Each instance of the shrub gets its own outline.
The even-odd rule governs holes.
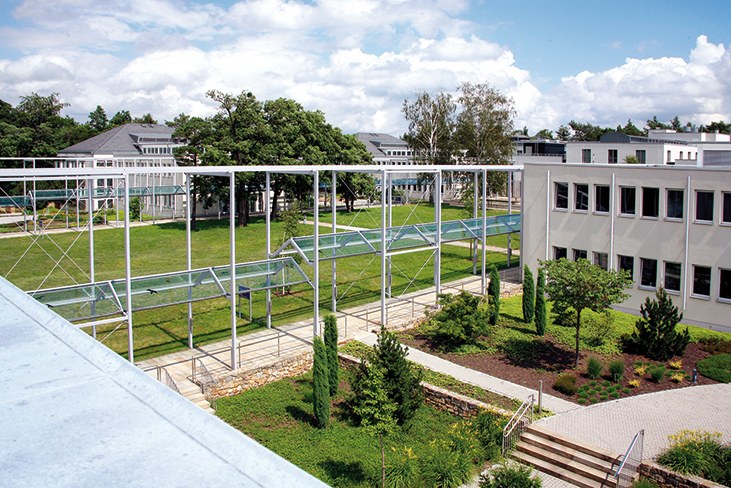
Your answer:
[[[337,318],[332,314],[327,314],[324,318],[325,327],[324,330],[324,342],[326,349],[328,360],[328,368],[329,390],[331,398],[336,395],[339,387],[339,380],[338,373],[339,369],[338,356],[338,339]]]
[[[671,374],[670,379],[672,381],[678,383],[682,382],[686,377],[685,373],[676,372]]]
[[[489,314],[489,323],[496,326],[499,315],[500,303],[500,277],[496,268],[492,265],[490,272],[489,283],[487,292],[488,296]]]
[[[585,327],[585,333],[587,337],[587,343],[595,347],[601,346],[612,331],[613,321],[612,316],[606,309],[604,312],[587,315],[586,319],[582,321],[582,326]]]
[[[683,430],[669,437],[670,445],[657,459],[658,463],[666,466],[678,472],[702,477],[712,481],[721,483],[731,481],[731,466],[727,466],[726,459],[731,448],[722,446],[720,442],[721,434],[708,432],[700,430],[693,431]]]
[[[479,441],[485,451],[486,459],[492,459],[499,456],[501,453],[503,430],[509,419],[495,412],[485,409],[481,409],[473,419],[473,423]]]
[[[545,334],[547,319],[545,296],[545,274],[543,269],[539,268],[537,280],[535,310],[535,317],[534,317],[536,329],[536,333],[540,336],[546,335]]]
[[[634,369],[634,374],[638,375],[639,376],[644,376],[648,370],[648,366],[643,364],[644,365],[638,366],[637,365]]]
[[[597,390],[593,389],[590,389],[592,390],[588,390],[590,391],[588,392],[590,396],[596,395],[597,394]]]
[[[611,382],[605,380],[601,382],[601,385],[605,388],[611,386]]]
[[[141,201],[139,197],[135,197],[130,200],[129,209],[129,216],[130,220],[138,220],[140,217],[142,206]]]
[[[405,448],[402,453],[397,454],[397,459],[388,463],[386,467],[386,485],[390,488],[408,488],[415,485],[420,473],[418,457],[414,454],[411,448]]]
[[[564,375],[559,376],[553,385],[553,388],[558,391],[568,395],[573,395],[577,392],[578,388],[576,385],[576,377],[572,375],[568,375],[564,374]]]
[[[444,441],[439,442],[435,440],[431,443],[427,455],[423,459],[421,465],[421,472],[422,480],[426,486],[437,486],[447,488],[457,488],[470,479],[473,469],[473,465],[470,458],[464,454],[450,450]]]
[[[434,328],[432,335],[434,340],[451,348],[455,348],[466,343],[472,343],[480,336],[488,333],[488,321],[489,311],[481,297],[473,295],[463,290],[458,294],[439,294],[438,301],[441,309],[428,320]]]
[[[696,366],[697,369],[700,374],[714,380],[725,383],[731,383],[731,354],[715,354],[704,359],[698,362]]]
[[[313,410],[317,427],[324,428],[328,426],[330,414],[329,373],[328,359],[324,344],[319,336],[315,336],[313,343],[314,352],[313,363]]]
[[[591,356],[587,361],[587,376],[591,379],[596,379],[600,377],[604,368],[603,363],[595,356]]]
[[[528,323],[533,322],[535,310],[535,286],[532,273],[527,265],[525,265],[524,270],[522,303],[524,322]]]
[[[668,296],[665,290],[661,286],[656,293],[656,297],[653,301],[648,297],[640,309],[642,316],[635,324],[636,330],[625,340],[624,347],[629,351],[640,352],[644,355],[656,360],[667,360],[677,355],[683,355],[690,340],[690,335],[687,328],[681,332],[677,332],[676,327],[684,315],[678,312],[678,307],[674,306],[672,301]]]
[[[620,393],[616,391],[609,393],[609,396],[616,399],[616,398],[620,398]]]
[[[731,354],[731,340],[724,341],[717,337],[713,337],[709,338],[706,338],[699,341],[701,349],[711,354],[716,354],[720,353],[727,354]]]
[[[676,361],[669,361],[669,367],[676,370],[680,370],[682,367],[682,360],[678,360]]]
[[[624,388],[620,391],[625,394],[630,394],[631,392],[630,388]],[[638,385],[636,386],[639,386],[639,380],[635,380],[633,381],[637,381]]]
[[[639,387],[641,383],[640,379],[630,380],[629,383],[630,387],[635,388],[639,388]]]
[[[593,403],[598,403],[599,401],[600,400],[596,397],[593,397],[589,398],[589,401]]]
[[[662,368],[654,367],[656,368],[651,369],[649,373],[653,382],[657,383],[661,383],[664,377],[665,372],[666,371]]]
[[[532,468],[515,463],[504,464],[493,469],[487,476],[483,475],[480,477],[479,488],[541,488],[542,484],[541,479],[534,475]]]
[[[625,364],[622,360],[614,360],[609,363],[609,372],[612,379],[615,383],[621,381],[624,375]]]
[[[589,382],[589,385],[592,387],[596,387],[598,382],[593,380]]]
[[[588,400],[586,399],[588,398],[580,398],[576,401],[580,404],[586,404]]]
[[[589,391],[591,388],[592,387],[588,384],[583,384],[580,389],[584,391]]]

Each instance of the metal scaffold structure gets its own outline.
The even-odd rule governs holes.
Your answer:
[[[188,347],[193,348],[194,338],[192,303],[226,297],[231,303],[231,369],[237,369],[237,298],[243,289],[247,293],[266,291],[267,326],[271,327],[272,289],[306,283],[313,288],[313,335],[321,335],[320,312],[320,263],[330,260],[332,268],[332,312],[337,310],[337,261],[342,258],[369,254],[380,260],[381,324],[387,323],[386,300],[391,294],[392,257],[408,253],[425,252],[434,263],[434,284],[437,296],[441,291],[441,247],[443,243],[468,240],[482,244],[481,269],[477,269],[477,245],[473,248],[473,273],[481,275],[481,292],[486,292],[486,241],[490,236],[507,234],[510,249],[510,235],[522,232],[522,214],[512,213],[512,198],[508,198],[508,215],[487,217],[487,176],[492,171],[508,172],[508,195],[512,194],[512,172],[522,172],[522,166],[278,166],[139,168],[112,167],[96,168],[0,169],[0,183],[23,181],[87,181],[90,189],[95,179],[113,179],[118,185],[101,190],[70,189],[34,191],[28,195],[2,197],[0,206],[28,206],[41,199],[85,201],[87,209],[94,209],[93,199],[117,198],[124,210],[124,277],[97,282],[94,271],[94,219],[89,216],[85,229],[89,237],[89,265],[88,282],[53,288],[29,290],[29,294],[79,327],[91,327],[94,337],[98,325],[116,323],[127,328],[129,360],[134,363],[133,312],[175,305],[188,304]],[[131,276],[130,218],[129,205],[132,197],[163,192],[183,194],[186,225],[186,270],[136,277]],[[227,177],[229,185],[229,264],[193,269],[191,243],[191,179],[195,176]],[[331,184],[332,232],[320,233],[320,175],[329,174],[335,183],[340,173],[370,173],[380,186],[380,228],[338,231],[335,208],[337,184]],[[314,197],[314,235],[290,238],[277,249],[272,249],[270,188],[272,174],[295,174],[312,176]],[[265,173],[264,208],[266,223],[266,259],[254,262],[237,262],[235,245],[236,209],[236,177],[238,173]],[[434,195],[434,222],[393,226],[393,186],[399,175],[418,174],[432,183]],[[472,174],[474,190],[473,218],[442,221],[442,190],[444,173]],[[130,182],[161,171],[177,175],[185,184],[169,188],[130,187]],[[314,269],[310,280],[295,259],[296,254]]]

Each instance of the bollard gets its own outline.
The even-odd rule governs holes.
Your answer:
[[[692,372],[692,380],[693,384],[697,384],[697,375],[698,373],[696,369],[694,368]]]
[[[542,411],[542,391],[543,381],[539,379],[539,386],[538,405],[538,414],[540,415]]]
[[[345,337],[349,336],[348,335],[348,319],[347,314],[345,317],[344,315],[345,325]]]

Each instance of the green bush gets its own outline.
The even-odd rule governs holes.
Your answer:
[[[600,377],[604,368],[603,363],[595,356],[591,356],[587,361],[587,371],[586,373],[588,378],[594,380]]]
[[[711,354],[731,354],[731,340],[722,340],[717,337],[710,337],[708,338],[704,338],[699,341],[700,346],[701,344],[701,349]]]
[[[578,393],[579,398],[583,398],[586,399],[590,396],[589,395],[586,391],[580,391],[582,392]]]
[[[328,359],[325,346],[319,336],[315,336],[313,343],[314,350],[313,367],[313,408],[316,424],[320,428],[327,428],[330,416],[329,371]]]
[[[610,396],[613,398],[620,398],[620,393],[616,391],[612,392],[610,392],[609,395]]]
[[[431,445],[429,450],[421,465],[422,486],[430,486],[448,488],[457,488],[470,479],[474,470],[474,466],[471,461],[468,455],[450,450],[444,443],[435,441]]]
[[[624,361],[618,359],[610,362],[608,367],[610,375],[615,383],[622,381],[624,373],[625,365]]]
[[[656,293],[656,297],[653,301],[648,297],[640,309],[642,316],[635,324],[636,330],[629,336],[624,338],[623,347],[629,352],[639,353],[656,360],[667,360],[677,355],[683,355],[690,340],[690,335],[687,328],[681,332],[677,332],[677,325],[682,319],[683,315],[668,296],[665,290],[661,286]]]
[[[715,354],[704,359],[698,362],[696,366],[699,373],[714,380],[725,383],[731,383],[731,354]]]
[[[441,308],[438,312],[428,319],[430,324],[431,336],[433,340],[451,348],[456,348],[464,344],[473,343],[479,337],[489,332],[488,322],[490,311],[481,298],[462,290],[459,294],[439,294],[438,301]]]
[[[558,391],[568,395],[573,395],[577,392],[578,388],[576,385],[576,377],[572,375],[565,374],[558,377],[554,383],[553,388]]]
[[[130,220],[138,220],[140,217],[142,205],[141,201],[139,197],[135,197],[130,200],[129,209],[129,216]]]
[[[541,479],[535,476],[531,467],[522,465],[515,463],[510,463],[494,468],[487,476],[481,475],[479,483],[479,488],[541,488],[542,484]]]
[[[631,389],[629,388],[624,388],[620,391],[622,391],[622,393],[627,394],[627,395],[631,393]]]
[[[657,462],[678,472],[702,477],[714,482],[728,485],[731,479],[731,447],[722,445],[720,441],[721,434],[717,433],[712,434],[701,430],[691,431],[687,429],[669,437],[671,445],[657,458]]]
[[[420,472],[419,460],[411,448],[404,448],[403,453],[398,453],[395,462],[391,456],[386,468],[386,486],[390,488],[408,488],[416,486],[419,478]]]
[[[632,484],[630,488],[659,488],[658,485],[651,481],[646,479],[640,479]]]
[[[324,316],[324,340],[328,361],[328,368],[329,390],[331,398],[336,395],[339,387],[339,380],[338,373],[339,369],[338,356],[338,339],[337,318],[332,314],[328,314]]]
[[[665,372],[664,368],[654,367],[656,368],[652,368],[649,372],[652,381],[656,383],[661,383],[664,378],[665,374]]]
[[[536,329],[536,333],[540,336],[545,335],[547,320],[547,316],[545,296],[545,274],[542,268],[539,268],[537,280],[535,308],[535,315],[534,317]]]
[[[593,403],[598,403],[599,401],[600,400],[596,397],[593,397],[589,398],[589,401]]]
[[[576,401],[580,404],[586,404],[588,400],[586,399],[588,398],[580,398]]]
[[[522,303],[524,320],[527,324],[533,321],[535,310],[535,285],[532,273],[527,265],[525,265],[524,269]]]
[[[601,385],[605,388],[611,386],[611,382],[605,380],[601,382]]]
[[[495,412],[486,409],[482,409],[473,417],[472,421],[477,434],[478,439],[485,452],[486,459],[492,459],[497,457],[501,454],[503,430],[509,419]]]

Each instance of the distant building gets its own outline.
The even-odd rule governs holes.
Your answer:
[[[731,166],[731,136],[717,132],[713,133],[700,132],[696,129],[687,127],[681,132],[677,132],[673,130],[649,130],[649,136],[671,140],[682,141],[698,148],[698,166],[708,167],[727,166]]]
[[[618,132],[612,132],[602,135],[599,141],[570,141],[566,143],[566,162],[571,163],[602,164],[613,164],[624,163],[629,155],[636,157],[640,164],[655,165],[687,165],[696,166],[698,162],[698,148],[686,141],[667,138],[661,138],[638,136],[634,136]]]
[[[378,165],[399,165],[412,164],[414,160],[414,150],[409,147],[407,143],[399,138],[383,133],[376,133],[360,132],[355,134],[356,138],[364,144],[373,157],[373,162]]]
[[[512,142],[515,152],[513,158],[514,164],[520,164],[536,162],[566,162],[566,142],[541,139],[535,140],[523,135],[513,135]]]

